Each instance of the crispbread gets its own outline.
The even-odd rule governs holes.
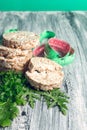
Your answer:
[[[64,75],[62,71],[62,67],[56,63],[46,58],[38,57],[33,57],[32,59],[31,57],[28,67],[29,70],[26,72],[26,76],[28,80],[33,87],[37,89],[46,90],[52,90],[53,88],[57,88],[61,87],[62,82]]]
[[[29,63],[28,70],[29,68],[30,72],[33,72],[34,70],[43,71],[47,70],[52,71],[58,71],[62,69],[62,66],[61,66],[53,61],[50,60],[46,58],[42,57],[41,58],[39,57],[32,57]]]
[[[18,71],[23,71],[27,68],[25,68],[27,64],[27,63],[32,56],[32,52],[30,52],[29,55],[24,56],[20,56],[14,57],[12,59],[10,58],[1,57],[0,55],[0,70],[4,70],[2,71],[7,70],[12,70],[10,69]]]
[[[11,48],[16,48],[19,49],[17,48],[24,50],[35,48],[39,43],[39,36],[32,32],[22,31],[18,31],[16,32],[12,32],[4,34],[3,35],[3,45]]]
[[[31,54],[32,51],[30,50],[26,50],[16,49],[10,48],[3,46],[0,45],[0,56],[3,57],[7,58],[11,58],[11,59],[17,56],[25,56]]]

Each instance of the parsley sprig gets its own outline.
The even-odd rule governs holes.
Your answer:
[[[9,126],[10,126],[13,119],[18,116],[19,112],[18,105],[24,105],[28,102],[31,107],[34,108],[34,107],[36,100],[40,100],[42,96],[48,107],[48,108],[56,106],[58,106],[61,112],[65,115],[66,113],[68,100],[69,97],[63,92],[59,89],[54,89],[50,91],[42,91],[33,89],[30,85],[25,77],[22,73],[17,73],[13,71],[9,71],[5,72],[0,72],[0,126],[4,127]]]

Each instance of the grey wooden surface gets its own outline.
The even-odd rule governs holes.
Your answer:
[[[20,115],[13,121],[12,126],[4,129],[0,127],[0,130],[87,130],[87,12],[0,12],[0,36],[1,36],[4,30],[12,28],[17,28],[20,30],[24,30],[36,32],[38,34],[45,30],[51,30],[55,32],[57,37],[66,41],[70,43],[73,48],[75,49],[76,57],[74,62],[63,69],[65,74],[65,76],[62,89],[67,92],[70,97],[69,109],[66,116],[63,116],[59,111],[57,107],[53,108],[52,108],[48,110],[45,103],[44,104],[43,99],[41,102],[37,101],[34,109],[32,109],[27,105],[23,107],[20,108]]]

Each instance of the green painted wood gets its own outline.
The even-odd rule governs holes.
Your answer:
[[[40,0],[0,0],[0,10],[5,11],[20,11],[18,10],[23,11],[51,11],[56,10],[54,11],[61,10],[65,10],[63,11],[67,10],[65,11],[74,10],[87,10],[87,0],[42,0],[44,1]]]

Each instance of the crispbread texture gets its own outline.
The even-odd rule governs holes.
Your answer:
[[[61,87],[63,78],[64,76],[64,74],[62,70],[62,67],[53,61],[46,58],[38,57],[35,57],[31,58],[28,66],[28,70],[26,72],[26,76],[28,80],[33,87],[37,89],[46,90],[52,90],[53,88],[57,88]]]
[[[53,61],[43,57],[35,57],[31,58],[31,59],[29,63],[28,68],[30,71],[30,72],[34,72],[32,71],[37,70],[41,72],[42,71],[47,71],[45,70],[49,71],[53,71],[51,72],[56,71],[58,71],[62,69],[62,68],[63,67],[58,64],[54,62]]]
[[[13,59],[14,57],[21,56],[19,57],[23,56],[26,56],[30,54],[31,52],[31,50],[26,50],[16,49],[10,48],[0,45],[0,57],[9,58]]]
[[[25,50],[31,49],[36,47],[39,43],[39,36],[32,32],[22,31],[18,31],[16,32],[12,32],[4,34],[3,35],[3,45],[11,48],[15,48]]]
[[[2,57],[0,55],[0,71],[9,70],[22,71],[24,71],[26,68],[26,66],[29,60],[32,56],[32,52],[30,52],[29,55],[25,56],[20,56],[22,57],[19,56],[11,58],[13,59]]]

